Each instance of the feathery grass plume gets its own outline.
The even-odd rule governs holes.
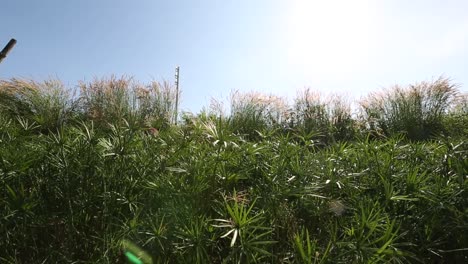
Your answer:
[[[37,82],[32,80],[14,78],[8,81],[4,80],[0,80],[0,112],[9,116],[18,116],[30,122],[35,122],[40,127],[42,131],[54,130],[60,127],[69,119],[76,114],[76,103],[73,99],[72,92],[63,85],[60,81],[52,79],[41,82]]]
[[[457,85],[451,83],[449,79],[441,77],[436,80],[431,82],[423,82],[405,87],[396,86],[378,93],[372,93],[360,103],[363,111],[363,116],[367,122],[370,130],[382,130],[386,136],[402,133],[409,139],[414,140],[421,140],[428,139],[443,131],[442,121],[451,105],[454,101],[458,93]]]
[[[148,127],[165,128],[169,126],[173,117],[175,110],[176,89],[166,81],[162,83],[154,81],[147,85],[143,85],[133,80],[133,78],[123,76],[119,78],[112,76],[110,78],[96,79],[89,83],[80,83],[82,109],[86,116],[99,124],[104,125],[125,120],[139,127]]]
[[[118,121],[126,117],[125,115],[129,113],[132,107],[129,95],[129,86],[131,86],[132,78],[122,77],[119,79],[112,75],[108,80],[104,78],[100,79],[95,78],[92,82],[88,83],[82,82],[79,83],[80,93],[80,97],[84,114],[90,119],[99,124],[116,120]]]
[[[210,104],[208,109],[208,113],[211,115],[218,117],[226,117],[226,110],[222,102],[222,101],[213,98],[210,99]]]
[[[344,98],[346,97],[336,94],[332,94],[328,100],[327,109],[329,113],[331,126],[331,136],[333,137],[334,141],[341,140],[341,141],[354,139],[355,135],[355,121],[352,117],[351,108],[351,103]]]
[[[226,115],[226,111],[222,102],[221,101],[211,97],[209,106],[207,107],[202,108],[201,112],[197,115],[197,117],[192,119],[192,121],[199,122],[197,123],[212,122],[210,121],[224,123],[228,122],[228,118],[230,118]]]
[[[24,116],[28,116],[32,115],[32,106],[29,98],[33,95],[38,94],[37,87],[35,84],[26,80],[14,78],[8,81],[6,80],[0,80],[0,110],[3,115],[8,115],[12,117],[17,115]]]
[[[456,100],[451,106],[448,112],[447,116],[445,116],[443,120],[444,128],[446,132],[446,135],[453,137],[462,138],[468,138],[468,93],[459,94]]]
[[[322,100],[321,96],[318,92],[314,92],[308,88],[298,92],[294,102],[294,106],[296,114],[296,127],[302,130],[306,133],[317,133],[323,136],[328,133],[329,123],[329,116],[327,111],[325,102]]]
[[[272,95],[266,95],[259,92],[251,92],[243,93],[239,91],[231,92],[230,101],[231,105],[230,126],[234,132],[246,135],[251,139],[256,137],[258,133],[266,129],[278,128],[285,120],[285,113],[287,109],[287,104],[284,98]]]
[[[167,81],[161,82],[153,81],[147,86],[149,93],[140,104],[142,104],[146,107],[142,107],[145,120],[155,126],[163,128],[169,126],[171,121],[174,116],[176,107],[176,102],[177,90],[172,84]],[[180,93],[179,96],[180,99]]]
[[[351,114],[351,107],[349,102],[342,96],[337,94],[332,94],[328,96],[324,96],[317,92],[312,91],[308,88],[299,92],[295,100],[296,117],[297,126],[308,133],[314,132],[321,136],[325,142],[329,142],[339,140],[345,140],[353,138],[354,134],[354,121]]]

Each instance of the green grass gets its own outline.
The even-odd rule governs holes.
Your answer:
[[[453,105],[458,94],[457,85],[451,83],[449,79],[441,77],[433,82],[422,82],[414,85],[410,85],[406,88],[396,86],[389,90],[386,90],[382,93],[375,93],[370,95],[361,104],[368,123],[371,128],[380,130],[386,135],[401,133],[411,140],[423,140],[432,138],[445,131],[443,124],[443,119],[448,113],[450,106]]]
[[[319,97],[299,96],[292,106],[285,105],[283,100],[274,96],[244,95],[251,99],[233,101],[234,111],[228,115],[215,111],[192,115],[185,113],[179,126],[171,125],[174,103],[174,90],[170,85],[155,83],[143,86],[128,78],[111,78],[80,85],[81,93],[70,96],[57,81],[40,83],[18,80],[0,81],[0,258],[1,263],[126,263],[127,256],[140,257],[143,263],[464,263],[468,261],[468,181],[468,148],[466,123],[459,120],[467,117],[463,96],[449,99],[459,93],[454,87],[447,96],[436,96],[420,101],[410,100],[402,89],[387,93],[390,99],[400,98],[406,114],[416,116],[401,120],[393,116],[394,112],[377,112],[379,119],[372,123],[369,115],[353,118],[348,104],[341,99],[324,100]],[[402,132],[408,121],[420,117],[422,124],[438,124],[429,132]],[[430,101],[424,109],[439,109],[432,116],[426,111],[413,111],[409,104]],[[157,136],[147,132],[149,126],[159,129]]]

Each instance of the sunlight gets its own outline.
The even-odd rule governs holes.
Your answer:
[[[366,59],[370,54],[372,47],[373,18],[372,3],[368,1],[319,1],[293,0],[287,13],[286,29],[287,53],[289,64],[308,73],[313,73],[345,76],[352,74],[360,68],[365,66]]]

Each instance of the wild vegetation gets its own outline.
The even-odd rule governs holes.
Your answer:
[[[255,93],[233,93],[229,115],[213,106],[196,115],[185,113],[181,115],[179,125],[173,125],[176,91],[167,83],[140,84],[130,78],[112,77],[79,84],[79,91],[74,93],[55,80],[40,82],[16,79],[0,81],[0,262],[8,263],[126,263],[125,248],[147,263],[468,263],[468,100],[450,80],[442,78],[405,87],[396,87],[367,96],[355,110],[340,96],[324,97],[310,90],[301,91],[290,106],[283,98]]]

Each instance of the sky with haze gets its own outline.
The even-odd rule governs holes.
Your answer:
[[[307,87],[321,92],[346,94],[351,98],[359,98],[367,93],[397,84],[404,85],[437,78],[442,75],[452,79],[464,92],[468,91],[468,1],[462,0],[213,0],[165,0],[40,0],[3,0],[0,6],[0,49],[13,37],[19,41],[6,59],[0,64],[0,79],[19,77],[41,80],[57,77],[72,89],[80,80],[89,81],[96,77],[107,77],[113,74],[133,76],[139,81],[164,80],[173,81],[175,66],[180,65],[180,83],[182,91],[181,109],[196,112],[208,105],[211,97],[225,100],[233,90],[256,91],[294,98],[297,91]]]

